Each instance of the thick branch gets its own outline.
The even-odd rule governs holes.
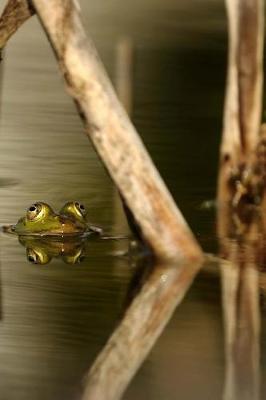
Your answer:
[[[87,40],[76,6],[77,2],[70,0],[34,0],[33,4],[57,56],[61,70],[64,75],[68,90],[75,100],[86,126],[86,131],[133,214],[141,228],[145,238],[159,257],[164,258],[194,259],[201,257],[201,251],[192,234],[155,168],[139,137],[124,110],[120,104],[107,77],[92,43]]]
[[[24,22],[34,14],[34,10],[29,1],[25,0],[9,0],[4,10],[0,19],[0,50],[4,48],[8,40],[17,30]]]
[[[263,48],[263,0],[226,0],[228,20],[229,38],[229,51],[227,81],[224,117],[224,123],[222,149],[222,153],[239,149],[243,156],[250,154],[255,148],[258,142],[259,130],[261,119],[262,95],[262,86],[263,72],[262,68]]]

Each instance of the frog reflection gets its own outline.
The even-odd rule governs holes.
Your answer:
[[[55,213],[49,205],[43,202],[36,202],[28,208],[24,217],[20,218],[16,224],[4,227],[5,232],[15,233],[21,236],[66,236],[74,236],[93,233],[101,234],[103,229],[92,225],[87,221],[87,213],[84,206],[78,202],[67,202],[61,209],[59,213]]]
[[[87,237],[67,237],[65,238],[53,236],[47,237],[41,237],[29,235],[23,235],[18,238],[21,245],[26,248],[26,257],[29,262],[34,264],[45,265],[51,262],[53,258],[60,258],[67,264],[77,264],[83,261],[89,253],[88,250],[88,246],[90,242]],[[135,240],[130,240],[127,245],[127,247],[122,250],[114,251],[107,255],[127,260],[129,262],[130,266],[135,268],[139,263],[142,260],[152,259],[149,249],[142,243],[138,242]]]
[[[62,240],[59,238],[41,238],[34,236],[29,236],[25,235],[19,237],[19,241],[26,249],[26,254],[28,261],[34,264],[45,265],[49,263],[53,258],[61,258],[65,263],[70,264],[75,264],[79,263],[83,261],[85,257],[87,242],[85,239],[76,239],[70,238]]]

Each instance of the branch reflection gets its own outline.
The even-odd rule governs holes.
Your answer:
[[[123,318],[92,366],[86,378],[83,396],[83,400],[92,400],[103,399],[108,400],[121,398],[128,384],[146,357],[172,315],[177,305],[181,303],[193,280],[200,268],[200,264],[167,265],[161,264],[156,264],[153,268],[146,281],[136,296],[133,300]]]
[[[218,234],[220,241],[221,256],[228,261],[221,262],[222,295],[222,302],[224,318],[226,368],[223,400],[254,400],[259,399],[260,386],[259,381],[259,356],[260,352],[259,345],[260,325],[259,302],[259,267],[263,262],[263,253],[262,249],[263,243],[264,222],[260,212],[253,207],[246,206],[240,210],[232,210],[227,204],[218,209]]]

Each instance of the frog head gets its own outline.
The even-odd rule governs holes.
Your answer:
[[[87,212],[83,204],[80,203],[76,201],[70,201],[65,204],[61,209],[59,213],[61,215],[69,218],[74,221],[78,221],[81,224],[87,225],[87,221],[86,218]]]
[[[12,231],[20,235],[58,235],[73,234],[82,233],[85,228],[84,224],[77,219],[71,218],[66,215],[61,215],[56,214],[53,210],[47,203],[41,202],[36,202],[28,208],[24,217],[20,218],[16,225],[12,226]]]

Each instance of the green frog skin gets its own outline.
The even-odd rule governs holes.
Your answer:
[[[84,206],[77,202],[67,202],[62,208],[59,213],[55,213],[51,207],[47,203],[41,202],[36,202],[29,207],[26,212],[26,215],[18,220],[17,224],[4,228],[5,232],[15,233],[20,236],[31,235],[36,236],[67,236],[80,235],[87,233],[95,232],[99,234],[102,232],[101,228],[90,226],[86,219],[86,211]]]
[[[86,231],[88,230],[95,233],[102,234],[103,232],[102,228],[99,227],[92,224],[88,222],[87,217],[87,213],[85,208],[83,204],[76,202],[70,201],[72,202],[67,202],[61,209],[59,214],[65,217],[70,219],[74,222],[78,222],[79,224],[83,226]]]
[[[78,221],[81,225],[86,226],[87,226],[87,222],[86,217],[87,214],[84,205],[78,202],[67,202],[61,209],[59,213],[59,214],[68,218],[72,220],[73,221]]]

